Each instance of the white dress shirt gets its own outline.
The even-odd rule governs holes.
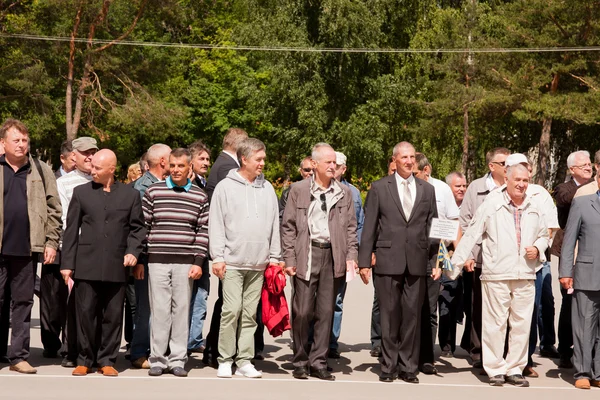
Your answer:
[[[398,188],[398,193],[402,204],[403,210],[406,208],[404,202],[404,182],[408,180],[408,185],[409,191],[411,195],[412,203],[413,208],[414,208],[416,196],[416,183],[413,175],[412,174],[406,179],[402,178],[397,172],[394,174]],[[411,216],[406,216],[409,217]]]

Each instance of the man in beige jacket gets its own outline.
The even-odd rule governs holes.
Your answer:
[[[447,275],[452,279],[456,279],[474,247],[481,238],[483,260],[481,277],[482,285],[482,352],[483,366],[490,379],[490,386],[502,386],[505,382],[517,386],[529,386],[528,381],[521,375],[527,363],[529,334],[535,297],[535,271],[545,259],[544,253],[548,245],[548,230],[543,214],[537,205],[526,194],[529,181],[529,171],[521,163],[507,168],[506,185],[501,196],[489,196],[478,209],[453,256],[452,263],[457,267]],[[509,351],[504,359],[503,354],[508,322],[511,328],[509,335]]]

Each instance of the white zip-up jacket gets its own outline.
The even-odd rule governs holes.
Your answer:
[[[531,202],[531,196],[527,196],[520,208],[522,212],[520,224],[521,228],[521,240],[520,247],[517,246],[517,237],[514,216],[509,204],[510,200],[505,189],[501,196],[489,196],[477,210],[458,246],[452,257],[452,262],[455,267],[453,271],[448,271],[447,276],[452,279],[456,279],[460,273],[465,262],[471,258],[471,251],[480,238],[482,245],[482,258],[483,262],[481,280],[497,281],[502,280],[534,280],[536,268],[546,260],[544,253],[548,245],[549,236],[544,214],[535,202]],[[539,252],[538,258],[534,260],[527,260],[525,247],[536,246]]]

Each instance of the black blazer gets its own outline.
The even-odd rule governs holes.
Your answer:
[[[370,267],[371,259],[371,253],[376,252],[377,262],[375,273],[382,275],[397,275],[407,273],[414,276],[426,276],[431,253],[435,247],[429,238],[429,233],[433,217],[437,219],[437,211],[435,193],[433,186],[422,180],[415,178],[416,188],[416,195],[412,212],[409,220],[406,219],[399,196],[395,175],[391,175],[383,178],[373,183],[368,193],[365,204],[365,217],[359,250],[359,267]]]
[[[124,184],[115,181],[110,192],[104,192],[102,185],[92,182],[74,188],[67,216],[67,226],[63,239],[61,270],[69,269],[74,271],[75,279],[111,282],[126,282],[129,270],[123,266],[124,256],[129,253],[138,258],[142,250],[142,243],[146,236],[146,230],[143,217],[139,192]]]
[[[212,166],[207,180],[207,184],[205,189],[209,197],[209,202],[212,197],[215,188],[218,183],[225,178],[231,169],[238,169],[239,167],[233,158],[227,154],[222,151],[217,158]]]

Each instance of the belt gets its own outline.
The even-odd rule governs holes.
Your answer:
[[[315,240],[311,240],[311,244],[314,248],[315,247],[322,249],[330,249],[331,247],[331,243],[327,242],[320,242]]]

